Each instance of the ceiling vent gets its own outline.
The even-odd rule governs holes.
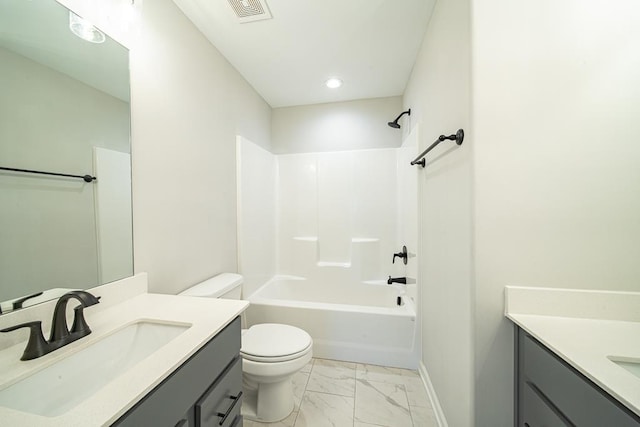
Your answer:
[[[273,18],[271,14],[265,0],[228,0],[228,1],[238,18],[240,23],[254,22],[255,21],[270,19]]]

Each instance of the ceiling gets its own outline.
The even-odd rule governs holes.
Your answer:
[[[273,19],[241,23],[227,0],[173,0],[186,15],[273,108],[360,99],[402,95],[409,77],[424,35],[435,0],[266,0]],[[343,80],[343,86],[337,89],[328,89],[323,82],[334,76]]]

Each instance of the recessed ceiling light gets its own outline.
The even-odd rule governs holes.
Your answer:
[[[341,79],[335,78],[329,78],[325,83],[327,87],[333,89],[338,88],[342,86],[343,82]]]
[[[105,40],[105,35],[99,30],[89,22],[80,17],[74,13],[70,11],[69,14],[69,27],[72,32],[77,36],[83,39],[92,43],[103,43]]]

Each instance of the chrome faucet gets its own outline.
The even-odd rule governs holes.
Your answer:
[[[83,312],[84,308],[97,304],[100,298],[95,296],[88,292],[84,291],[70,291],[59,298],[54,309],[50,338],[49,341],[45,340],[42,330],[41,321],[34,321],[21,324],[0,330],[0,332],[10,332],[25,327],[30,329],[30,334],[28,342],[23,354],[20,360],[31,360],[42,356],[58,349],[91,333],[91,330],[85,320]],[[74,322],[70,331],[66,321],[66,310],[67,302],[72,298],[77,300],[82,304],[74,308]]]

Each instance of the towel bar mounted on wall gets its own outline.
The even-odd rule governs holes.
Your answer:
[[[446,140],[450,140],[455,141],[457,145],[461,145],[464,139],[464,133],[463,129],[459,129],[456,134],[453,134],[448,136],[440,135],[437,140],[433,143],[410,163],[412,165],[420,164],[424,168],[426,165],[426,161],[424,158],[426,155],[428,153],[440,143]]]
[[[0,167],[0,170],[4,170],[8,171],[25,173],[40,174],[45,175],[66,177],[77,178],[83,179],[86,182],[91,182],[97,180],[97,178],[93,176],[89,175],[76,175],[59,173],[39,171],[34,170],[20,169],[14,168]]]

